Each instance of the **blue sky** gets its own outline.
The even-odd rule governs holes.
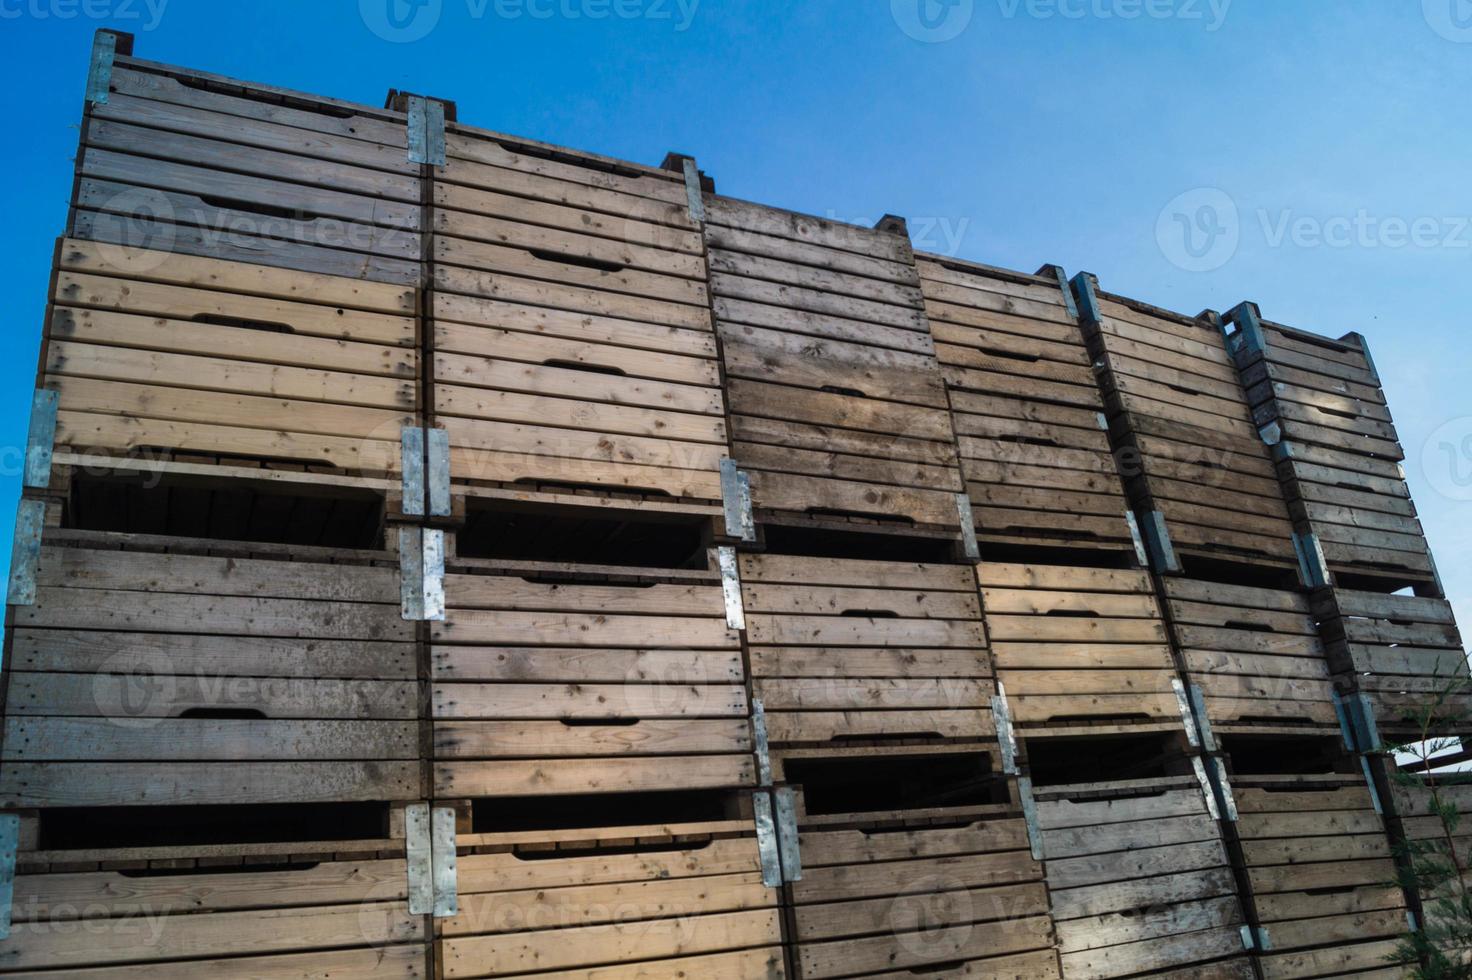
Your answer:
[[[908,216],[919,247],[1028,271],[1047,261],[1098,274],[1104,287],[1188,313],[1254,299],[1268,318],[1334,335],[1357,329],[1370,339],[1408,455],[1407,473],[1462,623],[1472,626],[1472,344],[1462,291],[1472,270],[1472,102],[1472,4],[1465,0],[527,0],[269,0],[225,4],[203,0],[0,0],[0,64],[7,107],[4,259],[7,325],[0,342],[0,513],[12,514],[53,239],[63,229],[90,36],[101,25],[136,32],[138,56],[376,105],[391,86],[455,100],[468,123],[654,164],[670,149],[694,154],[722,192],[843,220],[871,222],[886,212]],[[1174,214],[1195,220],[1189,248]]]

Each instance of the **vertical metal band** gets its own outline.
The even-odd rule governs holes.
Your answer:
[[[446,165],[445,109],[443,101],[411,95],[407,97],[407,117],[408,161],[417,164],[442,167]]]
[[[742,630],[746,628],[737,554],[734,548],[729,546],[719,546],[717,550],[726,614],[726,623],[728,628],[734,630]]]
[[[425,429],[425,445],[426,467],[424,475],[427,509],[429,516],[446,517],[452,514],[450,483],[450,448],[448,431],[440,428]]]
[[[445,534],[444,530],[413,527],[401,527],[399,544],[401,575],[401,614],[403,619],[410,621],[442,621],[445,615],[444,571],[445,551]]]
[[[430,836],[432,859],[432,915],[440,919],[458,914],[457,854],[456,849],[456,811],[451,807],[435,807],[431,814]]]
[[[1261,325],[1260,313],[1255,303],[1243,302],[1226,314],[1224,322],[1236,325],[1240,333],[1244,352],[1249,353],[1266,353],[1268,347]]]
[[[1198,727],[1195,721],[1185,686],[1180,679],[1172,679],[1171,684],[1187,735],[1190,746],[1198,749],[1202,744]]]
[[[1352,752],[1356,751],[1356,744],[1351,721],[1342,696],[1335,690],[1332,696],[1333,704],[1340,727],[1342,740],[1346,750]]]
[[[768,888],[779,888],[782,883],[781,859],[771,796],[767,791],[760,791],[753,794],[752,800],[763,883]]]
[[[1212,760],[1213,766],[1214,782],[1218,790],[1224,815],[1227,820],[1234,822],[1238,820],[1238,813],[1233,792],[1222,759],[1215,756]]]
[[[0,814],[0,939],[8,938],[11,931],[15,871],[18,848],[20,819],[18,814]]]
[[[1320,542],[1313,532],[1295,532],[1292,539],[1299,564],[1300,574],[1304,585],[1311,589],[1323,588],[1333,583]]]
[[[1019,771],[1017,759],[1018,750],[1003,682],[997,681],[998,694],[992,697],[991,702],[1002,760],[1003,772],[1008,775],[1017,775]]]
[[[1036,804],[1032,790],[1032,780],[1028,777],[1019,777],[1018,784],[1020,801],[1027,829],[1033,860],[1044,861],[1045,853]]]
[[[1136,516],[1133,511],[1125,510],[1125,519],[1128,526],[1138,565],[1142,568],[1150,568],[1149,558]]]
[[[763,699],[752,698],[752,725],[754,744],[758,773],[758,786],[769,787],[773,782],[770,758],[769,739],[766,724]]]
[[[802,880],[803,875],[796,812],[796,793],[792,788],[784,787],[774,791],[775,815],[783,881],[790,883]]]
[[[1159,511],[1150,511],[1146,517],[1144,529],[1146,543],[1153,569],[1163,574],[1176,574],[1182,571],[1180,563],[1163,516]]]
[[[431,915],[433,910],[433,886],[431,828],[430,806],[426,803],[416,803],[405,806],[405,823],[408,884],[408,909],[410,915]]]
[[[47,389],[37,389],[34,394],[29,426],[23,485],[28,488],[44,489],[49,485],[58,409],[58,392]]]
[[[694,159],[685,156],[682,161],[682,168],[687,197],[687,201],[690,219],[698,223],[703,223],[706,219],[698,170]]]
[[[721,484],[726,535],[747,542],[754,542],[756,537],[749,478],[747,474],[739,469],[734,459],[724,458],[720,461]]]
[[[1102,314],[1096,292],[1094,275],[1086,272],[1080,272],[1071,281],[1073,294],[1077,304],[1077,310],[1080,322],[1087,326],[1096,327],[1102,324]]]
[[[118,38],[115,32],[100,30],[95,33],[89,66],[85,98],[88,103],[97,104],[108,104],[109,94]]]
[[[1208,752],[1214,753],[1218,751],[1204,699],[1204,693],[1201,687],[1193,684],[1189,686],[1188,690],[1193,711],[1202,746]]]
[[[980,560],[979,547],[976,534],[972,504],[967,493],[962,492],[955,495],[965,557],[974,561]]]
[[[426,491],[425,484],[426,451],[425,444],[425,429],[406,426],[401,431],[401,472],[402,512],[408,516],[425,516]]]
[[[19,502],[12,548],[12,561],[6,602],[12,605],[28,606],[36,604],[36,582],[42,534],[45,524],[46,504],[43,500],[23,499]]]
[[[1191,760],[1194,772],[1199,784],[1209,812],[1213,819],[1220,820],[1221,814],[1217,803],[1215,790],[1200,757],[1193,757]]]

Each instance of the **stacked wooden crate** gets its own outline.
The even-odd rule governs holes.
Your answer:
[[[1417,735],[1416,708],[1446,693],[1440,734],[1468,735],[1465,717],[1472,700],[1465,688],[1471,680],[1462,641],[1404,479],[1401,461],[1405,458],[1366,341],[1356,333],[1334,340],[1264,320],[1255,304],[1243,303],[1229,314],[1231,344],[1265,439],[1273,445],[1279,473],[1295,521],[1307,578],[1314,587],[1313,610],[1322,627],[1339,685],[1368,723],[1365,734],[1374,743]]]

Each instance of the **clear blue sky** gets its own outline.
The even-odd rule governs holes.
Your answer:
[[[6,325],[0,344],[0,448],[23,446],[53,237],[63,228],[90,35],[100,25],[136,32],[138,56],[377,105],[391,86],[456,100],[468,123],[654,164],[670,149],[693,153],[726,193],[849,221],[872,221],[887,212],[908,216],[919,247],[1029,271],[1047,261],[1098,273],[1105,288],[1189,313],[1255,299],[1269,318],[1330,334],[1361,330],[1371,341],[1407,452],[1410,481],[1463,625],[1472,629],[1472,499],[1472,444],[1472,332],[1466,323],[1472,255],[1472,2],[1457,0],[628,0],[394,0],[403,29],[392,28],[386,0],[211,2],[204,0],[0,0],[0,63],[6,102],[4,286]],[[8,528],[19,488],[14,452],[6,451],[0,504]],[[1175,214],[1196,222],[1188,250]]]

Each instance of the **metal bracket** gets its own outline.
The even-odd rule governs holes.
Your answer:
[[[408,910],[410,915],[428,915],[440,918],[458,915],[457,862],[455,840],[456,814],[453,808],[441,807],[431,808],[427,802],[405,806],[406,853],[408,870]]]
[[[1202,746],[1207,752],[1214,753],[1218,748],[1211,726],[1204,700],[1204,694],[1201,686],[1193,684],[1189,686],[1188,691],[1191,705]]]
[[[428,515],[435,517],[450,517],[452,512],[450,486],[450,448],[448,431],[440,428],[427,428],[426,433],[426,444],[427,467],[425,476]]]
[[[779,888],[783,882],[780,847],[778,843],[776,826],[771,795],[764,791],[755,793],[752,798],[759,856],[764,885],[768,888]]]
[[[682,157],[682,169],[686,191],[689,215],[692,221],[702,224],[706,218],[702,195],[699,173],[694,159],[690,157]]]
[[[1018,753],[1015,733],[1010,716],[1010,710],[1003,685],[999,680],[997,684],[998,694],[990,699],[1002,758],[1003,770],[1006,775],[1017,775],[1019,771],[1017,760]]]
[[[1149,558],[1136,515],[1133,511],[1125,510],[1125,519],[1129,529],[1138,564],[1142,568],[1148,568],[1150,564]]]
[[[1239,932],[1244,950],[1251,950],[1256,948],[1256,941],[1254,935],[1253,928],[1249,925],[1245,924],[1239,927]]]
[[[445,559],[445,531],[438,529],[411,527],[401,527],[399,544],[401,575],[401,614],[403,619],[410,621],[443,621],[445,617],[444,569]]]
[[[756,533],[749,478],[748,474],[738,468],[734,459],[724,458],[720,462],[721,484],[726,536],[739,538],[742,542],[756,542]]]
[[[1357,748],[1350,719],[1342,697],[1338,692],[1333,691],[1333,704],[1340,727],[1342,741],[1347,751],[1354,752]]]
[[[1295,457],[1295,451],[1291,442],[1285,439],[1270,445],[1273,462],[1292,461]]]
[[[1037,275],[1053,277],[1057,282],[1061,291],[1065,308],[1071,318],[1076,321],[1078,320],[1078,308],[1069,285],[1069,281],[1065,270],[1061,266],[1054,264],[1044,265],[1039,271]]]
[[[955,496],[960,523],[964,554],[969,559],[977,562],[980,558],[979,547],[976,535],[973,510],[968,494],[958,492]]]
[[[1179,574],[1183,570],[1173,546],[1171,538],[1163,516],[1160,512],[1151,510],[1147,515],[1143,529],[1146,546],[1151,560],[1150,564],[1158,572],[1165,574]]]
[[[1419,932],[1421,928],[1414,911],[1407,909],[1406,915],[1409,931],[1414,932]]]
[[[1202,743],[1196,722],[1193,715],[1185,685],[1178,679],[1172,679],[1171,683],[1179,711],[1181,715],[1190,746],[1194,748],[1200,748]]]
[[[1196,776],[1205,800],[1210,816],[1215,820],[1220,820],[1221,816],[1212,782],[1205,769],[1202,759],[1198,757],[1192,757],[1193,770]]]
[[[426,463],[425,432],[423,428],[406,426],[401,429],[401,474],[402,512],[408,516],[425,516],[425,469]]]
[[[458,915],[457,855],[456,848],[456,811],[449,807],[435,807],[431,814],[431,839],[433,896],[432,915],[438,919]]]
[[[23,481],[23,487],[43,489],[49,486],[58,408],[58,392],[48,389],[37,389],[34,394],[29,426],[25,467]]]
[[[1031,853],[1034,860],[1042,861],[1044,857],[1043,841],[1030,777],[1019,777],[1018,782],[1019,796],[1030,844]]]
[[[108,104],[115,57],[119,52],[119,40],[123,40],[122,53],[127,54],[131,52],[131,36],[108,30],[100,30],[95,33],[89,66],[85,97],[86,101],[93,104]]]
[[[1261,325],[1260,311],[1255,303],[1243,302],[1228,312],[1222,322],[1236,325],[1240,333],[1244,349],[1249,353],[1261,353],[1266,354],[1268,347]]]
[[[1261,951],[1269,951],[1274,948],[1271,936],[1267,927],[1258,927],[1256,931],[1258,947]]]
[[[9,938],[11,930],[13,897],[15,870],[19,840],[19,814],[0,814],[0,939]]]
[[[1321,545],[1316,535],[1311,532],[1293,532],[1293,542],[1299,564],[1299,568],[1303,583],[1309,589],[1323,588],[1332,584],[1332,580]]]
[[[790,883],[802,880],[803,874],[797,823],[796,793],[791,787],[785,787],[775,790],[774,797],[776,822],[778,831],[777,837],[781,859],[783,881]]]
[[[407,99],[407,126],[408,162],[440,167],[446,166],[445,104],[438,100],[411,95]]]
[[[46,501],[23,498],[19,503],[12,549],[12,561],[6,602],[12,605],[29,606],[36,604],[36,582],[42,534],[46,515]]]
[[[752,716],[751,721],[759,787],[769,787],[773,784],[770,758],[769,737],[765,720],[765,712],[763,700],[759,698],[752,698]]]
[[[1282,443],[1284,436],[1281,424],[1276,420],[1258,429],[1258,433],[1261,440],[1266,446],[1274,447]]]
[[[1220,758],[1212,758],[1212,764],[1213,782],[1220,795],[1220,802],[1223,808],[1227,820],[1235,823],[1238,819],[1238,813],[1233,792],[1226,774],[1224,764]]]
[[[733,630],[742,630],[746,628],[740,578],[736,551],[733,547],[719,546],[717,550],[726,614],[726,626]]]
[[[1348,705],[1354,728],[1356,742],[1360,751],[1364,753],[1372,753],[1380,751],[1382,744],[1372,704],[1366,694],[1361,693],[1354,696]]]
[[[1102,314],[1096,291],[1096,277],[1086,272],[1079,272],[1071,281],[1072,289],[1077,305],[1077,312],[1081,323],[1090,327],[1099,327],[1102,323]]]

